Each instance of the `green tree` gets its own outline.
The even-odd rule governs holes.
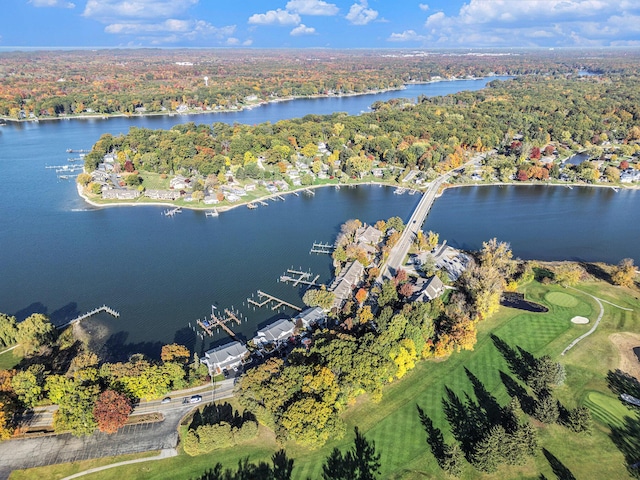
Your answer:
[[[382,285],[380,293],[377,300],[378,306],[382,308],[387,305],[390,305],[398,301],[398,296],[396,286],[394,282],[390,280],[385,280]]]
[[[314,449],[322,446],[330,439],[341,439],[345,432],[344,423],[333,406],[319,401],[312,397],[305,397],[292,403],[282,414],[281,423],[286,430],[289,438],[304,446]]]
[[[19,343],[22,350],[27,356],[37,351],[42,346],[54,339],[55,329],[47,317],[41,314],[34,313],[18,324],[17,329],[16,341]]]
[[[379,477],[380,461],[380,454],[376,453],[374,441],[368,441],[359,431],[355,426],[355,436],[354,445],[350,450],[343,454],[336,447],[332,452],[323,465],[323,473],[322,478],[325,480],[374,480]]]
[[[318,306],[326,310],[331,308],[335,299],[335,293],[328,291],[324,286],[318,289],[311,289],[307,290],[303,296],[302,300],[307,306],[312,307]]]
[[[23,404],[28,407],[32,407],[36,405],[42,397],[45,375],[44,376],[45,369],[44,365],[38,364],[33,364],[23,371],[16,372],[11,381],[13,390]]]
[[[18,332],[16,321],[16,318],[0,312],[0,346],[7,346],[11,345],[15,343]]]

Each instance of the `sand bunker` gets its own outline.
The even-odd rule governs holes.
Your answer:
[[[572,323],[577,324],[587,324],[589,323],[589,319],[585,317],[581,316],[576,316],[571,319],[571,321]]]
[[[640,361],[636,353],[634,350],[640,347],[640,335],[628,332],[612,334],[609,338],[619,352],[620,359],[618,368],[623,371],[630,374],[640,380]]]

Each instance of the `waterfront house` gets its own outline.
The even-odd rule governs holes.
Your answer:
[[[244,188],[245,192],[255,191],[257,187],[256,184],[252,183],[251,184],[247,184]]]
[[[204,204],[208,205],[215,204],[219,203],[219,202],[216,195],[206,195],[204,198]]]
[[[253,343],[258,347],[263,347],[270,344],[276,345],[286,342],[288,338],[294,335],[295,327],[295,323],[287,319],[281,319],[257,331],[256,335],[253,339]]]
[[[149,189],[144,192],[145,196],[151,199],[158,200],[167,200],[172,201],[177,200],[180,196],[180,192],[173,190],[163,190]]]
[[[245,346],[238,341],[234,341],[217,347],[205,352],[204,357],[201,358],[201,362],[207,365],[211,373],[219,374],[226,370],[237,369],[237,367],[244,363],[249,356],[249,352]]]
[[[311,307],[301,312],[292,319],[297,326],[299,320],[304,328],[309,328],[315,325],[323,325],[326,320],[327,316],[323,309],[320,307]]]
[[[375,246],[379,244],[384,233],[372,226],[364,226],[359,228],[356,232],[356,241],[361,244],[366,244]]]
[[[170,188],[176,190],[182,190],[190,187],[190,181],[184,177],[180,175],[176,176],[170,180]]]
[[[132,200],[138,198],[140,194],[140,192],[136,190],[118,189],[111,189],[107,190],[102,190],[102,199]]]
[[[364,266],[358,261],[356,260],[346,266],[338,277],[336,277],[329,288],[329,291],[333,292],[335,296],[332,308],[340,309],[347,300],[351,298],[354,287],[355,288],[359,285],[362,280],[364,273]]]
[[[438,276],[433,276],[428,279],[418,278],[415,282],[415,286],[414,293],[411,297],[411,301],[418,302],[428,302],[440,296],[444,291],[444,285]]]

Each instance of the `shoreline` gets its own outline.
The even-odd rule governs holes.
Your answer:
[[[0,120],[7,122],[3,125],[26,123],[27,122],[38,123],[41,121],[54,121],[73,120],[92,119],[107,120],[110,118],[140,118],[156,116],[184,116],[195,115],[235,113],[253,109],[273,103],[277,103],[284,102],[307,99],[336,98],[381,94],[389,92],[406,90],[407,86],[432,84],[456,81],[475,81],[489,78],[510,77],[516,77],[512,75],[494,75],[469,78],[442,79],[425,81],[416,81],[408,82],[397,88],[391,87],[363,92],[355,92],[335,94],[319,94],[300,96],[294,96],[265,100],[255,104],[247,105],[241,105],[234,109],[218,109],[220,110],[178,112],[170,111],[156,112],[136,113],[128,114],[124,113],[102,114],[95,113],[75,115],[60,117],[39,117],[33,118],[17,119],[5,116],[0,116]]]
[[[228,211],[257,202],[267,200],[308,190],[313,190],[328,187],[348,188],[363,185],[376,185],[395,188],[410,188],[378,181],[363,181],[345,184],[331,183],[303,187],[267,195],[250,200],[231,205],[217,206],[199,206],[181,205],[165,202],[134,202],[98,203],[88,198],[80,184],[76,183],[78,194],[85,202],[94,207],[98,208],[121,207],[160,206],[171,208],[179,207],[186,210],[207,212],[215,209],[220,213]],[[491,183],[476,183],[444,184],[442,190],[436,194],[436,198],[441,197],[448,188],[455,188],[484,186],[491,187],[514,186],[538,186],[571,188],[575,187],[594,188],[605,188],[623,190],[640,190],[640,185],[616,186],[597,184],[591,184],[569,183],[565,184],[555,183],[511,182],[493,182]],[[415,189],[422,195],[423,190]]]

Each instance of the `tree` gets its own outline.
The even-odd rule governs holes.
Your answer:
[[[483,242],[480,257],[481,264],[483,268],[495,268],[501,274],[503,278],[507,278],[513,274],[516,265],[512,259],[513,254],[510,248],[510,244],[506,242],[498,242],[495,237],[487,242]]]
[[[581,279],[584,272],[583,268],[577,264],[573,263],[563,263],[554,269],[555,278],[556,282],[562,285],[567,286],[572,286],[577,284]]]
[[[393,281],[389,280],[385,280],[383,283],[380,294],[378,296],[378,306],[382,308],[387,305],[394,303],[398,301],[398,297],[396,287]]]
[[[177,344],[172,344],[163,345],[161,351],[161,358],[163,362],[167,362],[176,361],[180,363],[185,363],[189,361],[190,357],[190,353],[189,349],[182,345]]]
[[[332,452],[323,465],[323,471],[322,478],[325,480],[373,480],[379,477],[380,461],[380,454],[376,453],[374,441],[369,441],[360,433],[358,428],[355,426],[355,435],[354,446],[347,452],[343,455],[336,447]]]
[[[302,445],[311,448],[318,448],[325,444],[327,440],[331,438],[336,439],[342,438],[345,428],[344,423],[335,410],[334,406],[317,400],[312,397],[305,397],[292,403],[282,414],[281,423],[286,430],[289,437]]]
[[[44,373],[45,369],[44,365],[38,364],[33,364],[23,371],[17,372],[13,377],[11,381],[13,390],[23,404],[27,407],[34,407],[42,397],[44,381]]]
[[[7,346],[11,345],[15,342],[18,331],[15,317],[0,313],[0,346]]]
[[[326,310],[330,309],[335,299],[335,293],[328,291],[324,286],[319,289],[311,289],[307,290],[303,296],[302,300],[307,306],[312,307],[318,306]]]
[[[635,280],[636,272],[633,259],[629,258],[625,258],[614,268],[612,273],[611,278],[614,284],[621,286],[629,287],[633,286]]]
[[[546,355],[536,359],[527,379],[527,383],[535,392],[541,392],[549,389],[554,386],[558,386],[563,384],[566,377],[565,368],[561,363],[553,361],[550,356]]]
[[[539,398],[535,405],[532,416],[539,421],[546,424],[552,424],[557,422],[559,418],[559,410],[558,401],[547,391],[541,393]]]
[[[360,305],[366,300],[368,293],[366,289],[362,288],[360,288],[357,292],[355,296],[356,299]]]
[[[131,403],[128,398],[121,394],[112,390],[105,390],[100,395],[96,401],[93,410],[93,415],[97,423],[98,428],[102,432],[110,434],[114,433],[120,428],[126,424],[132,409]]]
[[[53,339],[55,331],[53,326],[47,317],[41,314],[36,313],[31,315],[17,325],[17,330],[16,341],[19,343],[21,348],[26,355],[30,355],[39,349],[43,345],[47,343]]]
[[[404,223],[400,217],[396,216],[389,218],[386,222],[386,226],[387,230],[392,229],[397,230],[395,231],[401,232],[403,231],[405,227]]]

